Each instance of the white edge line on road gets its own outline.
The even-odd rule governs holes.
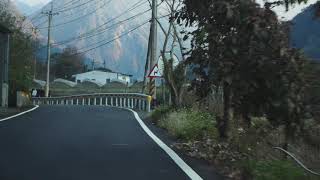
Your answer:
[[[37,109],[38,108],[40,107],[37,105],[33,108],[28,110],[15,115],[2,119],[0,119],[0,123],[1,122],[14,118],[22,115],[33,111]]]
[[[157,143],[171,158],[192,180],[202,180],[202,178],[187,164],[169,147],[154,134],[145,124],[141,119],[138,114],[138,113],[133,110],[129,109],[127,110],[129,110],[133,113],[136,119],[145,132],[153,139],[153,141]]]

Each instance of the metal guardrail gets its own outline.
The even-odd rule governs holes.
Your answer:
[[[97,93],[93,94],[86,94],[69,96],[53,97],[33,97],[32,100],[33,105],[79,105],[86,106],[90,105],[95,106],[102,106],[121,107],[141,110],[145,111],[150,112],[151,108],[151,96],[143,94],[133,93]]]
[[[315,172],[309,169],[300,161],[291,153],[280,147],[272,147],[275,149],[279,150],[284,153],[291,157],[295,162],[305,170],[310,173],[317,176],[320,176],[320,173]]]

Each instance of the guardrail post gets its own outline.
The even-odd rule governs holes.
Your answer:
[[[91,99],[92,98],[88,97],[88,105],[92,104],[91,103]]]
[[[142,108],[141,99],[138,99],[138,110],[142,110]]]
[[[118,107],[118,97],[116,97],[116,105],[114,106]]]
[[[108,97],[106,95],[105,100],[105,106],[108,106]]]
[[[79,105],[79,99],[77,97],[76,101],[76,105]]]
[[[133,110],[134,106],[134,100],[135,99],[131,98],[131,107]]]
[[[65,100],[61,99],[61,103],[59,104],[64,105],[64,101]]]
[[[123,100],[121,96],[120,99],[120,107],[123,107]]]
[[[124,106],[122,107],[127,107],[127,101],[128,101],[127,97],[124,97]]]
[[[136,98],[133,100],[135,101],[134,104],[134,108],[137,108],[138,103],[137,105],[138,99]]]
[[[96,102],[97,98],[95,96],[94,98],[94,105],[93,103],[94,107],[97,103],[96,104],[97,100]]]
[[[143,100],[142,103],[142,110],[145,110],[146,106],[145,108],[145,100]]]
[[[113,106],[113,98],[115,98],[111,96],[111,101],[110,105]]]
[[[102,101],[102,97],[100,97],[100,106],[102,106],[103,105]]]
[[[147,107],[146,111],[147,109],[147,112],[149,112],[151,111],[151,105],[152,97],[150,96],[148,96],[146,101],[147,105],[146,103]]]
[[[82,100],[82,104],[84,107],[85,103],[85,98],[83,96]]]

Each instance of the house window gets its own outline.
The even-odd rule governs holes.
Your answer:
[[[81,83],[81,80],[77,80],[77,83]]]
[[[111,79],[106,79],[106,83],[110,83],[111,81]]]

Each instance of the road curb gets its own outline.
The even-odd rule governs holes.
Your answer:
[[[6,121],[11,119],[25,114],[33,111],[37,109],[38,108],[40,107],[37,105],[31,109],[25,111],[12,116],[6,118],[0,119],[0,122]]]
[[[131,109],[126,109],[133,113],[135,118],[138,122],[142,128],[153,141],[168,154],[171,159],[181,168],[190,179],[195,180],[202,180],[202,178],[186,163],[185,163],[183,159],[179,157],[179,155],[173,150],[169,147],[148,128],[139,116],[137,112]]]

